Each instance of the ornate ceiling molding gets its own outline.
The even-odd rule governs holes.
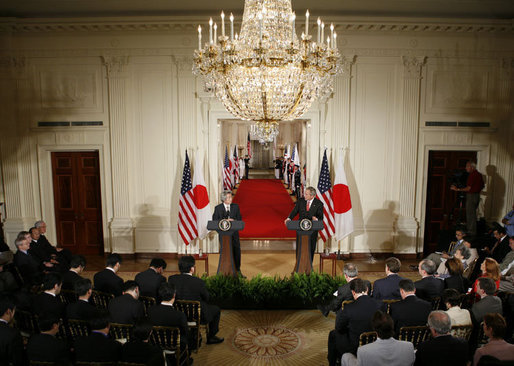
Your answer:
[[[67,19],[60,21],[53,21],[33,19],[22,19],[10,18],[0,23],[0,33],[63,33],[86,32],[128,32],[132,31],[141,32],[151,31],[186,32],[194,32],[199,24],[203,23],[205,19],[186,17],[164,19],[146,18],[114,18],[105,20],[93,19]],[[388,32],[425,33],[429,32],[442,33],[505,33],[510,34],[514,33],[514,23],[509,20],[474,20],[464,21],[460,19],[439,21],[437,19],[431,20],[424,19],[417,21],[401,19],[397,20],[379,19],[372,21],[368,18],[360,20],[350,20],[333,18],[333,22],[339,34],[346,32]]]

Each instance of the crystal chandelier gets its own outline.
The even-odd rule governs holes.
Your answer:
[[[315,43],[309,33],[309,12],[306,13],[305,29],[299,40],[295,30],[295,14],[292,10],[291,0],[246,0],[240,34],[234,34],[234,16],[230,15],[230,32],[225,32],[225,14],[221,12],[221,34],[218,38],[218,26],[211,18],[209,22],[209,41],[202,45],[202,27],[198,26],[198,48],[194,53],[193,73],[205,77],[206,88],[212,91],[230,113],[244,120],[255,121],[265,138],[269,140],[272,130],[278,133],[277,122],[293,120],[303,115],[316,99],[329,95],[333,89],[333,76],[340,72],[340,55],[336,45],[337,35],[332,24],[325,40],[325,25],[318,17],[317,22],[317,37]]]
[[[274,121],[269,122],[257,122],[250,126],[250,134],[253,138],[258,140],[261,145],[273,142],[279,132],[278,123]]]

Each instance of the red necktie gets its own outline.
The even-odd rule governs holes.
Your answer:
[[[310,209],[310,201],[307,201],[307,211],[311,210]]]

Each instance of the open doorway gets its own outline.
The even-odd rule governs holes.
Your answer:
[[[461,186],[466,184],[467,174],[465,171],[466,162],[470,160],[477,162],[477,151],[429,151],[429,157],[427,177],[427,193],[424,234],[424,245],[423,250],[425,255],[433,252],[446,245],[453,239],[455,227],[464,222],[466,217],[465,212],[465,193],[450,190],[450,186],[453,184]]]

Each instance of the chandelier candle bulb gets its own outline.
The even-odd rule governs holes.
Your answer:
[[[321,27],[321,21],[319,17],[317,19],[317,42],[319,45],[321,37],[321,35],[320,37]]]
[[[309,14],[310,16],[308,9],[306,12],[306,16],[305,31],[305,35],[308,36],[309,32]]]
[[[333,48],[336,49],[337,47],[337,34],[338,33],[334,32],[333,41]]]
[[[334,46],[334,26],[332,22],[330,26],[331,34],[331,44],[333,48]]]
[[[291,19],[291,43],[295,42],[294,41],[295,27],[295,21],[296,15],[293,11]]]
[[[324,29],[325,25],[323,21],[321,24],[321,44],[323,44],[324,40]]]
[[[330,36],[327,36],[327,48],[330,49],[331,45],[331,44],[330,40],[331,42]]]
[[[259,37],[260,41],[262,41],[263,31],[263,15],[260,11],[260,13],[258,13],[259,25]]]
[[[214,44],[218,43],[217,42],[217,23],[214,23],[214,27],[213,25],[214,31]]]
[[[230,24],[231,32],[231,41],[235,40],[234,39],[234,23],[233,25],[234,17],[232,13],[230,14],[230,18],[231,26]]]
[[[225,37],[225,21],[224,23],[225,15],[223,11],[221,13],[221,17],[222,23],[221,21],[222,27],[222,36]]]
[[[209,23],[209,43],[212,44],[213,42],[213,36],[212,32],[213,28],[213,22],[212,18],[210,18]]]
[[[200,25],[198,27],[198,47],[201,52],[202,34],[202,29]]]

